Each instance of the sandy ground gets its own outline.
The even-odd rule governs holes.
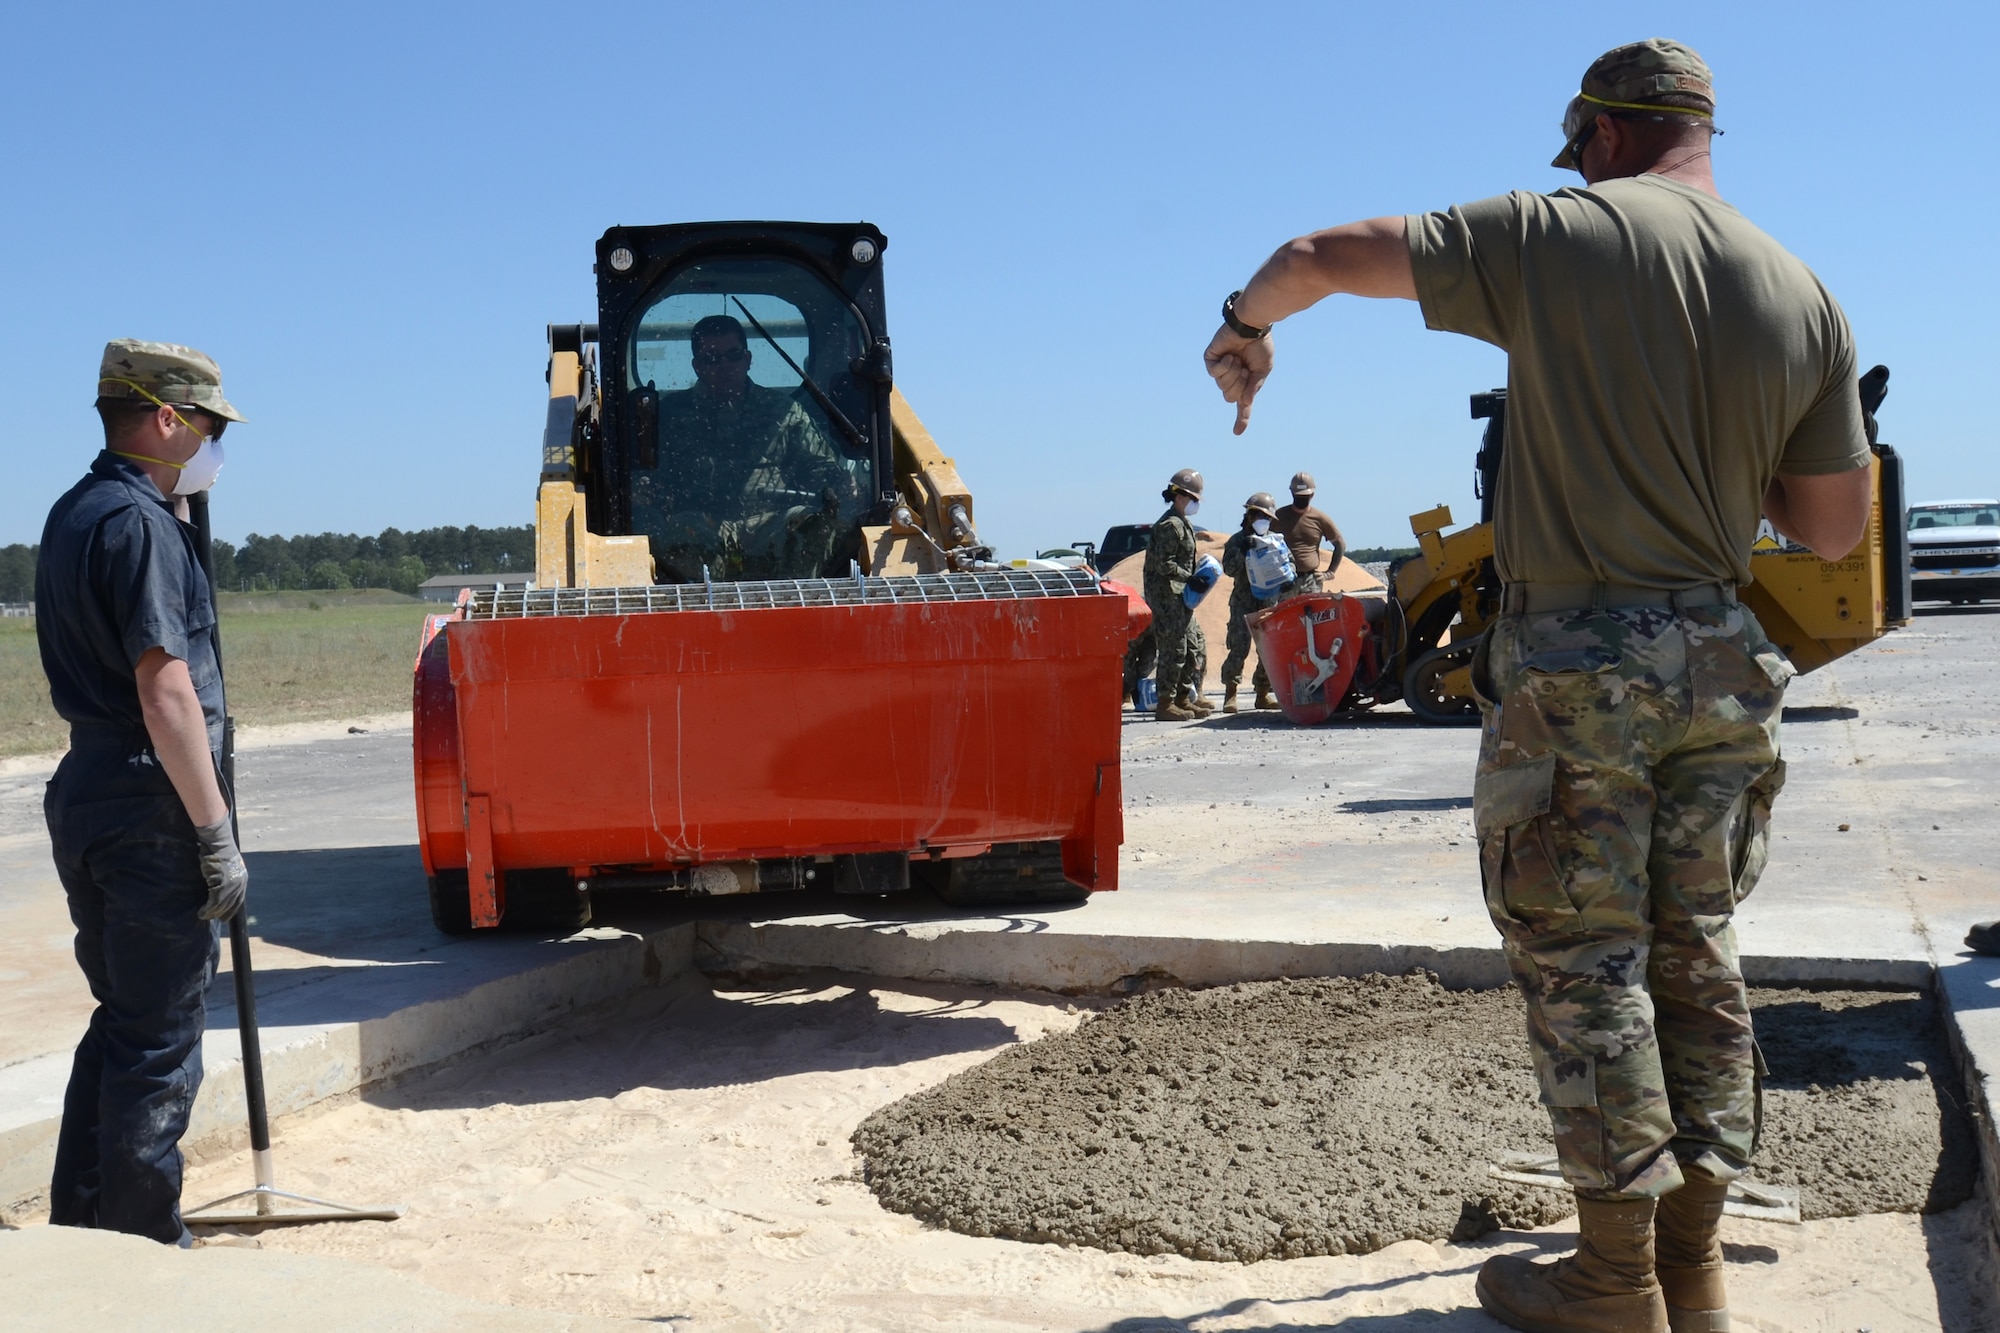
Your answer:
[[[686,992],[663,1009],[658,998],[629,1005],[279,1129],[280,1184],[355,1202],[401,1202],[405,1220],[266,1231],[263,1251],[364,1260],[457,1297],[567,1314],[633,1318],[680,1329],[1138,1330],[1497,1328],[1473,1306],[1472,1279],[1481,1259],[1499,1248],[1564,1249],[1566,1231],[1504,1232],[1472,1245],[1404,1241],[1370,1255],[1234,1264],[962,1237],[883,1210],[860,1182],[849,1136],[868,1113],[974,1065],[1016,1042],[1075,1027],[1085,1011],[1049,996],[820,977],[783,989]],[[1974,1204],[1938,1216],[1882,1215],[1788,1226],[1728,1220],[1738,1328],[1751,1330],[1966,1330],[1996,1327],[1977,1294],[1993,1290]],[[186,1196],[195,1201],[242,1187],[249,1169],[241,1155],[192,1169]]]

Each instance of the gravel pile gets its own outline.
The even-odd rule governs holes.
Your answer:
[[[853,1135],[869,1184],[885,1206],[970,1235],[1236,1261],[1369,1252],[1403,1239],[1471,1239],[1496,1229],[1552,1224],[1573,1211],[1566,1192],[1493,1180],[1486,1167],[1507,1153],[1551,1151],[1514,991],[1450,992],[1426,975],[1249,983],[1203,991],[1165,990],[1135,998],[1065,1033],[1006,1050],[990,1062],[870,1115]],[[1944,1092],[1952,1087],[1930,1000],[1909,993],[1757,992],[1759,1036],[1771,1068],[1759,1178],[1804,1185],[1806,1216],[1943,1209],[1968,1196],[1976,1163],[1969,1129]]]

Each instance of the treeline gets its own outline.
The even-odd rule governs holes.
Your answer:
[[[232,591],[382,588],[413,595],[424,580],[438,574],[497,573],[534,568],[534,528],[526,525],[506,528],[440,527],[409,532],[390,527],[376,537],[331,533],[291,537],[251,534],[240,546],[217,539],[212,548],[217,588]],[[0,547],[0,603],[32,601],[38,546],[16,544]]]

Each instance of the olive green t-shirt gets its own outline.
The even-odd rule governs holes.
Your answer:
[[[1764,493],[1774,473],[1830,474],[1862,466],[1869,458],[1858,397],[1853,337],[1842,310],[1809,269],[1726,202],[1655,174],[1549,193],[1517,192],[1407,219],[1407,238],[1426,325],[1492,342],[1509,353],[1506,431],[1495,513],[1497,571],[1506,582],[1608,582],[1667,589],[1719,582],[1745,584]]]

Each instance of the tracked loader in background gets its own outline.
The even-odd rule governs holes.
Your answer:
[[[1506,391],[1472,394],[1471,416],[1487,423],[1475,461],[1475,495],[1481,502],[1480,521],[1451,532],[1452,512],[1447,504],[1410,517],[1420,552],[1391,566],[1386,599],[1322,594],[1293,600],[1250,620],[1258,649],[1287,717],[1308,724],[1402,700],[1425,722],[1444,724],[1477,722],[1470,663],[1478,640],[1499,611],[1502,588],[1494,566],[1493,514],[1506,428]],[[1875,415],[1886,395],[1890,371],[1878,365],[1857,382],[1869,442],[1875,499],[1866,533],[1858,547],[1843,561],[1824,561],[1763,525],[1751,551],[1752,581],[1739,595],[1802,674],[1866,645],[1911,619],[1910,567],[1902,461],[1893,446],[1879,442]]]
[[[1003,570],[975,531],[973,495],[895,387],[884,305],[881,232],[869,224],[703,223],[610,229],[597,243],[598,323],[549,328],[549,399],[537,501],[537,579],[529,591],[476,590],[427,624],[416,666],[414,714],[418,822],[434,920],[454,934],[507,921],[552,928],[586,923],[592,891],[642,888],[711,896],[810,887],[869,896],[926,884],[961,905],[1071,901],[1116,886],[1121,827],[1119,666],[1145,605],[1085,570]]]

